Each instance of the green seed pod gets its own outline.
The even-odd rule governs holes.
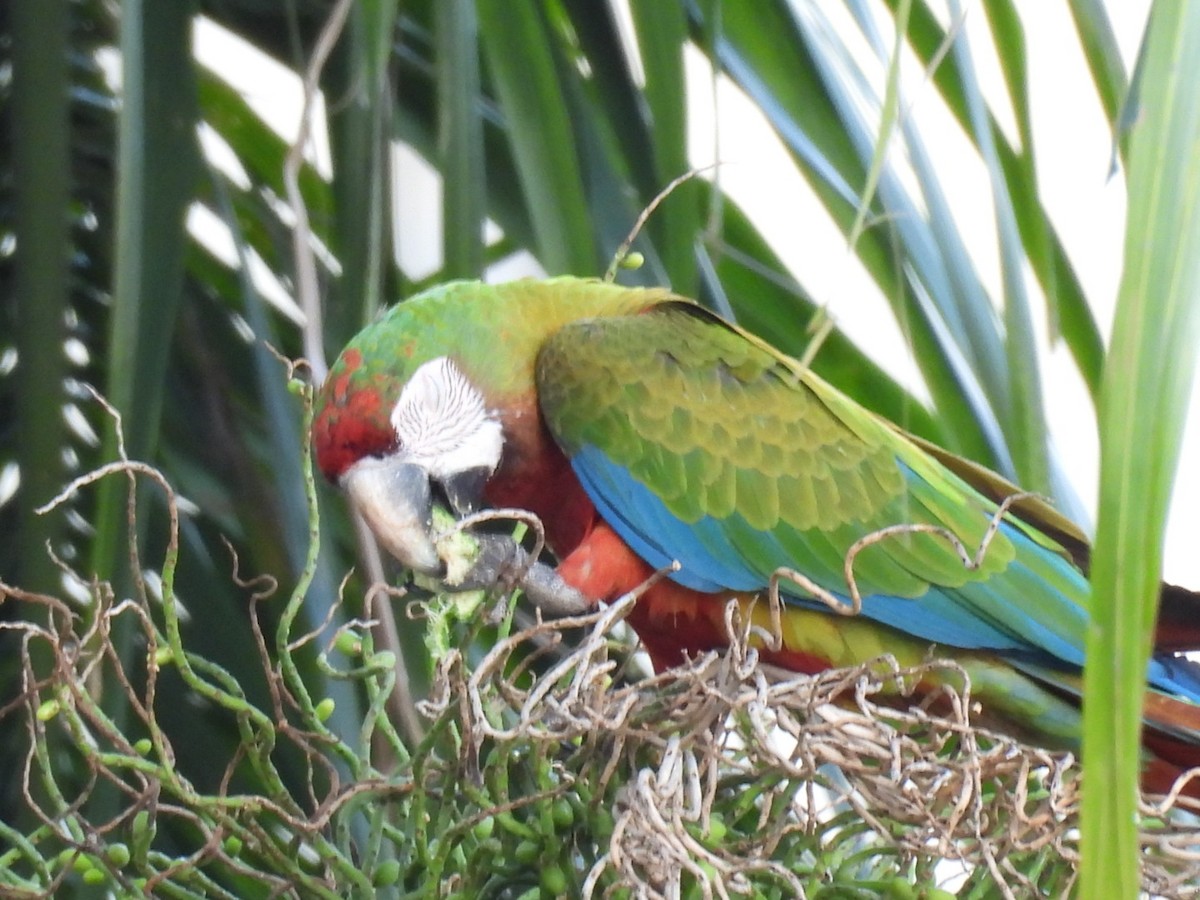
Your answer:
[[[314,710],[315,715],[318,721],[323,723],[328,720],[335,710],[335,702],[332,698],[326,697],[317,704]]]
[[[36,712],[37,719],[41,722],[48,722],[57,716],[61,709],[61,702],[56,698],[52,698],[41,703]]]
[[[563,829],[569,828],[574,824],[575,816],[575,809],[569,800],[565,797],[560,797],[554,801],[552,815],[554,823],[558,828]]]
[[[399,880],[400,872],[400,864],[397,860],[389,859],[379,864],[374,873],[372,881],[376,887],[385,887],[393,885]]]
[[[127,845],[123,843],[117,842],[108,846],[105,851],[105,856],[112,865],[118,869],[123,868],[129,863],[131,856],[130,851]]]
[[[604,840],[608,838],[612,835],[615,825],[615,821],[611,811],[604,807],[598,807],[591,813],[591,829],[594,836],[599,840]]]
[[[498,858],[505,854],[505,849],[503,844],[497,837],[488,837],[479,844],[479,852],[485,855]]]
[[[523,839],[518,844],[513,853],[515,859],[519,862],[525,865],[531,865],[537,861],[541,853],[541,846],[538,842],[528,839]]]
[[[351,630],[343,631],[338,634],[334,644],[337,650],[349,656],[358,656],[362,651],[362,640],[360,635]]]
[[[134,815],[131,827],[131,843],[132,857],[140,865],[145,863],[147,855],[156,833],[156,823],[147,810],[141,810]]]
[[[561,897],[567,893],[568,881],[567,876],[563,869],[557,864],[551,864],[542,867],[540,878],[540,885],[544,896],[551,898]]]
[[[718,814],[714,813],[710,818],[708,834],[708,839],[718,844],[723,841],[727,833],[727,827],[722,817]]]
[[[390,651],[379,651],[366,660],[366,665],[373,670],[386,672],[394,669],[396,665],[396,657],[394,652]]]
[[[495,818],[489,815],[478,822],[474,825],[472,830],[473,834],[477,840],[483,841],[490,837],[494,833],[495,827]]]
[[[913,885],[905,878],[901,876],[897,876],[888,881],[885,896],[891,900],[917,900],[918,895]]]

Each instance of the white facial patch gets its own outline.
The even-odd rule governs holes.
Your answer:
[[[493,471],[499,462],[503,441],[500,421],[486,409],[483,396],[451,359],[440,357],[420,365],[403,390],[390,416],[404,458],[423,467],[431,477],[439,479],[475,468]]]

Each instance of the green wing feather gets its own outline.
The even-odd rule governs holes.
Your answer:
[[[540,402],[551,431],[580,470],[598,451],[608,472],[623,471],[659,501],[684,530],[656,535],[650,514],[641,522],[634,508],[622,524],[646,540],[674,541],[665,552],[682,559],[690,539],[714,553],[728,548],[764,582],[780,564],[798,568],[824,588],[843,597],[849,593],[842,562],[855,540],[881,529],[915,523],[947,529],[973,554],[983,541],[997,505],[890,424],[854,403],[790,358],[694,304],[681,300],[661,303],[638,315],[590,319],[564,326],[541,347],[536,368]],[[968,568],[950,542],[934,535],[905,532],[877,541],[855,557],[854,577],[861,594],[924,599],[911,614],[976,621],[1034,649],[1073,656],[1082,643],[1087,586],[1059,543],[1031,526],[1016,523],[991,537],[979,568]]]

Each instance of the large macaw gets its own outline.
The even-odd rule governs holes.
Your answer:
[[[998,518],[999,504],[1019,492],[1000,477],[913,437],[855,403],[799,363],[691,301],[662,290],[632,289],[594,281],[565,278],[494,285],[462,282],[443,285],[395,306],[351,341],[333,367],[318,399],[313,440],[320,470],[352,496],[383,545],[404,564],[427,574],[441,573],[429,516],[435,492],[461,513],[485,503],[537,513],[559,566],[537,589],[590,603],[617,598],[676,561],[680,568],[642,594],[629,618],[657,669],[726,643],[725,604],[737,597],[747,618],[770,628],[764,593],[777,570],[792,569],[802,577],[779,582],[785,601],[779,649],[762,653],[772,663],[810,673],[890,655],[906,666],[935,657],[953,658],[969,675],[973,695],[992,722],[1042,746],[1072,748],[1078,743],[1080,673],[1088,618],[1087,541],[1077,528],[1042,501],[1025,496]],[[1200,600],[1173,588],[1164,592],[1157,647],[1147,672],[1144,785],[1162,791],[1183,768],[1200,765],[1200,667],[1177,654],[1200,646]],[[953,533],[969,555],[985,548],[978,566],[967,566],[946,533]],[[854,557],[850,580],[844,562],[853,545],[874,534]],[[857,615],[836,614],[829,604],[855,605]]]

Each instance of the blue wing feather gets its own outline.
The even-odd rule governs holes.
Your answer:
[[[1087,613],[1079,602],[1062,596],[1020,558],[1026,553],[1039,554],[1072,588],[1078,597],[1086,598],[1090,590],[1085,578],[1069,561],[1034,543],[1022,530],[1006,522],[999,526],[1006,537],[1018,546],[1017,558],[999,575],[953,587],[931,585],[925,595],[915,598],[876,593],[864,597],[861,615],[926,641],[961,648],[999,651],[1038,667],[1082,666]],[[572,456],[572,466],[600,515],[641,558],[656,569],[678,561],[682,568],[670,577],[682,585],[706,593],[762,591],[773,571],[784,566],[806,571],[806,561],[785,550],[775,535],[749,527],[736,513],[720,520],[709,515],[690,523],[676,517],[656,494],[593,445],[584,445]],[[1147,676],[1155,687],[1200,700],[1200,679],[1193,667],[1158,657],[1151,661]],[[1007,598],[1014,596],[1037,597],[1065,609],[1073,634],[1065,635],[1040,625]],[[787,602],[819,609],[825,604],[782,585]],[[844,585],[821,584],[842,602],[850,602]],[[807,565],[808,571],[827,571],[827,561]]]

